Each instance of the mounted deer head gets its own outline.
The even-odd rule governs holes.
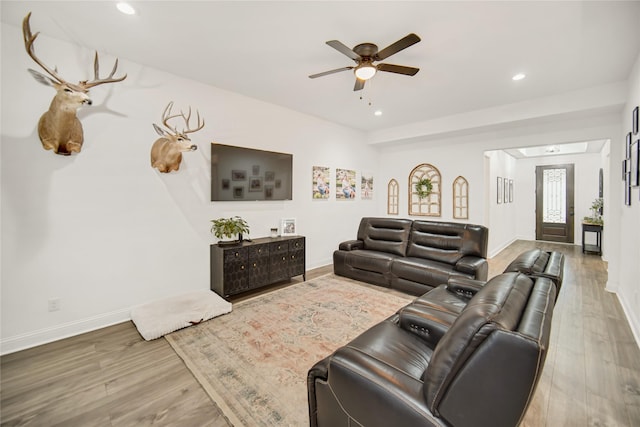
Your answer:
[[[198,111],[197,114],[197,127],[193,129],[190,128],[191,106],[186,116],[182,111],[178,114],[171,115],[171,109],[174,102],[169,102],[162,115],[162,122],[167,129],[166,130],[155,124],[152,125],[156,131],[161,137],[154,142],[151,151],[151,166],[158,169],[161,173],[166,173],[179,170],[182,159],[182,152],[189,151],[195,151],[197,148],[186,134],[196,132],[204,127],[204,119],[201,119]],[[182,117],[187,127],[187,129],[180,132],[168,123],[169,120],[178,117]]]
[[[99,78],[99,62],[97,50],[94,59],[94,81],[81,81],[75,84],[65,81],[57,72],[56,67],[52,70],[45,65],[35,54],[34,43],[40,32],[32,34],[29,21],[31,12],[23,19],[23,36],[26,50],[30,57],[46,72],[48,76],[32,69],[27,70],[40,82],[55,89],[56,93],[50,105],[49,110],[42,115],[38,124],[38,133],[43,146],[47,150],[53,150],[56,154],[69,155],[75,152],[80,152],[83,144],[83,130],[82,125],[76,115],[78,108],[85,104],[91,105],[92,101],[88,95],[89,89],[100,84],[120,82],[126,78],[126,74],[119,78],[114,78],[118,63],[117,58],[111,72],[108,77],[103,79]]]

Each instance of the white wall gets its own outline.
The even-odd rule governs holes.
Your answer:
[[[523,173],[523,160],[517,160],[505,153],[501,149],[555,144],[602,139],[619,139],[619,114],[601,114],[595,117],[549,120],[538,124],[440,139],[426,138],[422,141],[396,145],[388,144],[381,146],[381,157],[386,162],[379,175],[387,182],[391,178],[396,178],[400,186],[400,216],[407,216],[407,181],[409,171],[419,163],[431,163],[441,171],[445,188],[449,188],[452,180],[458,175],[463,175],[469,181],[470,193],[469,222],[488,226],[490,230],[488,252],[491,257],[517,238],[535,238],[535,219],[534,214],[535,198],[531,198],[535,187],[534,174]],[[598,170],[602,164],[600,154],[575,156],[569,160],[577,165],[576,180],[583,180],[576,194],[576,218],[589,214],[588,210],[598,191]],[[497,176],[514,178],[514,203],[496,204],[496,180]],[[439,220],[452,221],[452,211],[451,190],[443,193],[443,213]],[[384,213],[383,206],[386,201],[381,200],[380,211]],[[610,192],[605,189],[605,203]],[[527,223],[526,218],[532,218],[531,223]],[[556,159],[564,162],[570,159]]]
[[[95,87],[91,92],[95,104],[80,111],[86,139],[82,152],[67,158],[42,149],[36,130],[37,120],[46,109],[55,91],[36,82],[26,70],[36,66],[25,53],[20,28],[2,24],[2,38],[1,223],[2,252],[1,265],[1,350],[2,354],[129,319],[130,307],[162,297],[209,286],[209,245],[216,240],[209,232],[210,219],[241,214],[251,226],[250,238],[264,236],[285,217],[297,218],[297,231],[307,237],[307,269],[328,264],[339,241],[354,238],[360,217],[375,214],[381,188],[374,188],[374,200],[320,201],[311,199],[312,165],[356,169],[358,181],[363,170],[378,176],[378,156],[375,149],[364,143],[364,134],[325,121],[191,81],[120,58],[120,71],[129,74],[125,82]],[[294,187],[293,202],[210,202],[209,142],[213,142],[293,153],[294,159]],[[149,151],[157,135],[152,128],[171,99],[177,108],[196,107],[207,122],[205,128],[191,137],[199,150],[185,154],[179,173],[161,174],[149,166]],[[75,81],[91,76],[92,52],[42,35],[38,39],[38,51],[45,62],[55,62],[62,74]],[[48,299],[60,298],[60,311],[48,312]],[[108,70],[114,58],[101,52],[102,67]]]
[[[599,169],[603,166],[601,153],[588,153],[577,155],[566,156],[541,157],[529,159],[521,159],[517,160],[516,174],[518,186],[518,197],[519,211],[517,217],[517,239],[535,240],[536,223],[535,212],[536,203],[535,190],[535,166],[563,164],[574,164],[574,243],[580,246],[582,242],[582,233],[581,222],[584,216],[591,216],[590,208],[594,200],[598,198],[599,186]],[[587,235],[588,240],[593,236]]]
[[[629,78],[629,96],[621,117],[623,125],[615,149],[612,143],[611,158],[615,159],[612,163],[612,185],[616,190],[620,200],[611,214],[619,217],[619,231],[615,242],[619,248],[618,259],[610,261],[610,269],[615,266],[617,275],[609,275],[608,289],[617,292],[619,298],[629,320],[637,342],[640,343],[640,274],[640,244],[640,187],[632,188],[632,206],[624,206],[624,186],[621,179],[616,179],[616,175],[620,173],[620,166],[625,154],[623,149],[627,134],[632,128],[632,110],[640,105],[640,54]],[[632,136],[634,141],[640,139],[640,134]]]

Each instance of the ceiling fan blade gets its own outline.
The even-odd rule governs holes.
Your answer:
[[[377,69],[380,71],[390,72],[394,73],[407,75],[412,76],[416,74],[419,70],[419,68],[410,67],[391,64],[381,63],[383,64],[377,64]]]
[[[365,80],[363,80],[356,78],[356,80],[353,91],[358,91],[363,89],[365,84]]]
[[[316,78],[328,75],[335,73],[353,69],[355,67],[342,67],[344,68],[340,68],[323,72],[315,74],[309,76],[309,78]]]
[[[352,59],[356,61],[357,61],[363,58],[351,49],[339,41],[337,40],[330,40],[332,41],[327,41],[326,44],[330,46]]]
[[[383,60],[396,53],[422,40],[416,34],[412,33],[408,35],[392,44],[378,52],[375,56],[374,59],[378,61]]]

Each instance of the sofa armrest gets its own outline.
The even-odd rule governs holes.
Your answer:
[[[364,242],[361,240],[348,240],[350,241],[345,241],[340,243],[339,246],[339,250],[349,251],[359,249],[363,249],[364,247]]]
[[[457,295],[468,298],[472,297],[485,285],[485,281],[471,279],[460,277],[451,277],[448,281],[447,286],[447,290]]]
[[[442,337],[447,331],[456,318],[454,314],[421,304],[410,304],[399,310],[399,323],[401,328],[417,335],[423,339],[431,348],[435,348]]]
[[[478,257],[472,256],[463,256],[455,265],[455,269],[461,272],[474,275],[475,279],[480,280],[486,280],[488,275],[488,264],[486,259]]]

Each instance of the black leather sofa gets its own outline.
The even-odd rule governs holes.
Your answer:
[[[453,277],[458,277],[486,281],[488,273],[487,255],[488,229],[484,226],[472,224],[388,218],[365,217],[361,220],[357,234],[357,239],[342,242],[333,255],[334,274],[343,276],[381,286],[393,288],[414,295],[421,295]]]
[[[464,283],[443,285],[415,300],[390,318],[374,326],[312,367],[307,376],[310,423],[311,427],[446,426],[450,427],[517,426],[522,419],[532,397],[543,367],[548,347],[553,309],[556,298],[556,286],[550,278],[529,276],[514,271],[494,277],[476,290],[464,290]],[[443,291],[449,293],[453,305],[447,309]]]
[[[558,296],[563,282],[564,264],[564,253],[553,251],[545,251],[538,248],[526,251],[520,254],[505,268],[504,272],[520,272],[532,277],[546,277],[552,280],[556,286]]]

